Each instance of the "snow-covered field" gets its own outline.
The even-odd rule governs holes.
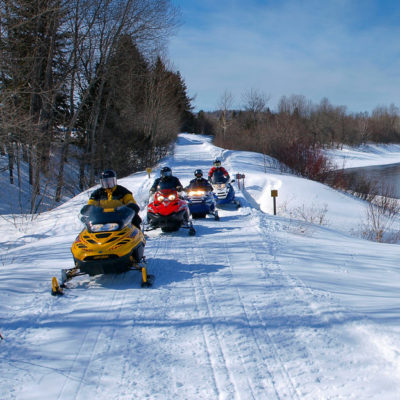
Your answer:
[[[326,153],[335,163],[340,168],[353,168],[377,165],[384,165],[400,163],[400,144],[366,144],[358,147],[353,147],[345,146],[340,150],[335,149],[327,150]]]
[[[140,277],[134,271],[120,275],[76,278],[62,297],[50,296],[51,276],[59,276],[59,269],[71,266],[70,245],[81,228],[77,214],[88,198],[89,192],[83,193],[56,209],[33,220],[0,219],[0,331],[4,339],[0,341],[0,400],[141,399],[162,400],[267,399],[400,399],[400,246],[368,242],[354,236],[365,215],[366,204],[320,184],[269,169],[265,173],[263,156],[255,153],[227,151],[213,146],[207,137],[180,134],[174,154],[160,165],[169,165],[185,185],[198,167],[206,172],[217,155],[231,174],[245,173],[245,189],[235,191],[243,206],[238,210],[220,210],[221,220],[194,220],[197,236],[191,237],[184,231],[168,234],[151,233],[146,246],[149,271],[156,276],[154,288],[140,289]],[[158,171],[149,180],[145,172],[120,179],[120,183],[131,189],[144,211],[149,188]],[[324,225],[311,225],[297,218],[300,209],[309,216],[324,214]],[[270,189],[278,189],[278,215],[274,217]]]

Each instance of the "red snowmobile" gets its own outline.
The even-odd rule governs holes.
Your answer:
[[[179,230],[181,228],[189,229],[189,235],[195,235],[196,232],[190,218],[190,214],[187,202],[179,197],[175,188],[169,188],[161,182],[156,193],[155,193],[153,202],[149,203],[147,210],[147,221],[145,230],[150,230],[160,228],[164,232],[170,232]]]

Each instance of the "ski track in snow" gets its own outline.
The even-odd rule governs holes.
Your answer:
[[[256,203],[245,189],[242,194],[236,189],[242,203],[240,210],[220,209],[220,222],[210,218],[193,221],[198,234],[192,238],[184,228],[174,233],[149,232],[145,252],[148,262],[148,272],[157,276],[152,289],[140,289],[140,274],[134,270],[120,275],[77,278],[70,282],[64,297],[54,298],[48,295],[50,282],[38,282],[7,310],[17,313],[7,326],[8,337],[0,346],[0,366],[3,373],[0,394],[0,400],[61,400],[128,400],[132,399],[167,400],[247,400],[376,399],[380,398],[374,388],[390,372],[386,363],[371,359],[371,352],[365,350],[372,345],[382,350],[384,360],[395,365],[399,357],[393,338],[370,334],[377,329],[361,323],[362,317],[344,307],[331,294],[310,288],[298,277],[291,274],[281,260],[291,236],[284,222],[262,212],[251,206]],[[230,154],[200,140],[181,139],[173,158],[178,176],[187,161],[195,156],[199,166],[204,169],[216,156],[225,157]],[[37,230],[43,233],[30,239],[22,238],[14,250],[17,256],[35,249],[44,253],[52,231],[44,224]],[[134,195],[143,208],[151,181],[143,173]],[[57,245],[69,248],[73,224]],[[75,215],[67,218],[75,225]],[[63,223],[58,218],[54,225]]]
[[[280,358],[275,344],[268,333],[268,322],[262,317],[265,313],[258,310],[253,301],[248,301],[246,295],[242,295],[240,288],[241,284],[257,284],[264,285],[261,264],[257,258],[251,256],[247,263],[243,265],[243,259],[235,262],[237,248],[230,246],[225,241],[221,254],[224,264],[229,266],[229,278],[224,281],[224,289],[219,297],[209,274],[194,280],[199,282],[206,299],[216,299],[207,301],[207,307],[212,318],[217,320],[222,319],[226,324],[217,323],[213,324],[214,329],[213,336],[222,337],[229,337],[229,341],[225,344],[220,339],[219,347],[224,355],[225,364],[235,365],[239,363],[241,372],[235,375],[234,379],[227,373],[226,381],[234,382],[235,393],[239,394],[238,398],[255,399],[265,396],[269,398],[300,398],[291,377]],[[221,306],[224,292],[237,295],[229,302],[226,311],[237,308],[237,314],[233,317],[235,321],[240,321],[240,329],[231,329],[228,336],[218,332],[224,327],[231,324],[231,319],[225,317],[226,314]],[[257,254],[257,249],[263,248],[264,243],[254,235],[247,231],[255,240],[244,243],[244,247],[253,250],[249,252],[250,255]],[[208,255],[201,249],[203,260],[206,265],[215,255]],[[248,222],[252,222],[252,217],[246,217]],[[226,398],[234,398],[233,392]],[[265,282],[267,287],[272,283]],[[238,337],[232,341],[232,336]],[[234,348],[229,344],[235,343]],[[239,225],[236,229],[240,231]],[[264,385],[259,384],[264,381]],[[233,368],[227,368],[228,371]]]

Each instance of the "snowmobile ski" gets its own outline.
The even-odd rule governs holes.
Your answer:
[[[64,294],[64,289],[68,288],[67,283],[68,282],[77,276],[86,275],[86,273],[80,272],[78,268],[74,267],[69,269],[61,269],[61,279],[59,283],[56,277],[52,277],[52,290],[51,294],[54,296],[59,296]],[[141,272],[142,278],[141,287],[144,288],[151,287],[155,280],[155,275],[147,273],[147,267],[144,260],[142,262],[134,266],[127,270],[127,272],[131,270]]]
[[[51,294],[54,296],[64,295],[62,294],[64,294],[63,290],[60,286],[56,277],[53,277],[52,280],[52,290]]]

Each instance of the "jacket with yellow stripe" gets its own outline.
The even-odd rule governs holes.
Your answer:
[[[104,208],[116,208],[123,205],[127,205],[133,209],[138,213],[140,209],[135,200],[132,194],[129,190],[122,186],[118,185],[110,189],[100,188],[96,190],[92,193],[88,203],[90,205],[98,206]]]

